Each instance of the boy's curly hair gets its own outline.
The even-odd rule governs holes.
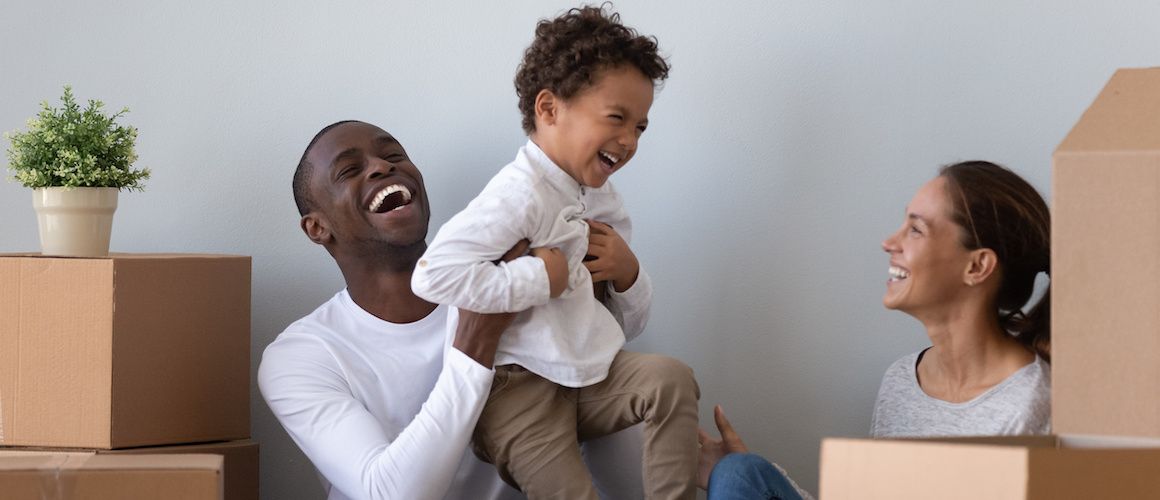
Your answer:
[[[514,80],[524,132],[530,134],[535,131],[535,99],[540,90],[547,89],[560,98],[567,100],[594,83],[594,77],[602,70],[630,64],[638,69],[655,84],[667,78],[671,66],[659,55],[656,37],[640,35],[634,30],[621,24],[619,14],[605,11],[605,4],[599,7],[589,6],[571,9],[565,14],[550,20],[541,20],[537,25],[533,42],[526,50]]]

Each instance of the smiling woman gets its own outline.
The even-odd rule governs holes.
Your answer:
[[[906,312],[923,323],[933,346],[902,358],[887,371],[875,409],[872,430],[875,437],[984,434],[1039,434],[1049,430],[1049,290],[1034,303],[1030,303],[1037,275],[1050,272],[1050,215],[1045,201],[1027,182],[1009,170],[990,162],[970,161],[943,167],[939,176],[922,186],[909,204],[903,226],[883,242],[883,248],[890,256],[890,277],[883,300],[885,307]]]
[[[902,225],[881,244],[890,257],[888,282],[883,301],[886,308],[903,311],[922,322],[933,346],[900,358],[885,372],[875,405],[871,429],[873,437],[896,437],[1045,434],[1050,431],[1049,292],[1032,302],[1036,277],[1050,272],[1050,213],[1044,200],[1032,186],[1010,170],[990,162],[972,161],[942,167],[938,176],[922,186],[907,206]],[[749,453],[718,407],[715,415],[722,439],[718,440],[701,431],[701,484],[708,489],[710,500],[766,498],[795,499],[810,496],[788,479],[783,469]]]

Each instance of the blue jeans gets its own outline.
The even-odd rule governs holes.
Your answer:
[[[765,459],[757,455],[735,453],[724,456],[714,467],[708,483],[707,494],[708,500],[801,500],[801,498],[786,476]]]

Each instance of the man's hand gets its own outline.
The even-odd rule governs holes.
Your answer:
[[[700,489],[707,489],[710,475],[717,462],[730,453],[747,453],[748,449],[725,416],[722,407],[718,404],[714,409],[715,422],[722,439],[714,439],[702,429],[698,428],[698,438],[700,449],[697,484]]]
[[[628,245],[611,226],[597,221],[587,220],[590,230],[587,256],[584,264],[591,274],[593,282],[611,281],[614,289],[618,292],[623,292],[629,289],[635,282],[639,274],[639,262]]]
[[[452,345],[485,367],[490,368],[494,365],[495,352],[501,335],[513,321],[517,313],[482,314],[466,310],[460,309],[456,335]],[[519,242],[495,263],[507,262],[527,254],[530,244],[528,240],[524,239]]]
[[[494,364],[494,360],[500,337],[514,319],[517,313],[505,313],[483,314],[460,309],[456,335],[452,345],[485,367],[490,369]]]
[[[567,259],[559,249],[555,247],[539,247],[531,250],[532,256],[539,258],[543,260],[548,274],[550,289],[550,297],[553,298],[559,297],[566,289],[568,285],[569,275]]]
[[[502,262],[509,262],[517,258],[527,254],[530,247],[530,241],[527,239],[523,239],[518,242],[499,259],[492,262],[496,264]]]

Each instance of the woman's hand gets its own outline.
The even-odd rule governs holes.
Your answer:
[[[697,483],[699,488],[706,489],[713,469],[717,463],[725,456],[731,453],[747,453],[748,449],[725,416],[722,407],[718,404],[714,409],[714,417],[721,439],[714,439],[702,429],[698,428],[698,438],[700,450]]]

